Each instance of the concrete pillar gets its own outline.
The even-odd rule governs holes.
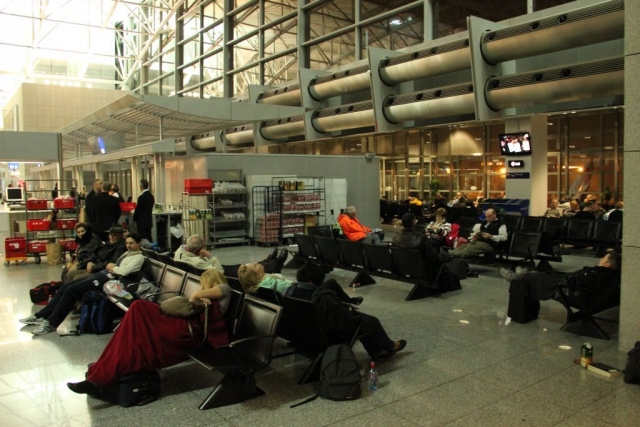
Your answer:
[[[640,265],[637,261],[640,257],[640,229],[637,225],[640,220],[640,200],[637,190],[640,186],[640,176],[637,172],[640,168],[640,122],[637,117],[640,112],[640,81],[637,77],[640,73],[640,1],[627,1],[625,5],[625,66],[624,99],[625,103],[624,126],[624,215],[622,277],[619,336],[619,349],[626,351],[632,348],[634,344],[640,337],[640,283],[637,279],[640,275]]]
[[[543,214],[547,206],[547,188],[548,184],[547,173],[547,115],[537,115],[535,116],[509,119],[505,120],[505,133],[518,132],[530,132],[532,154],[524,156],[507,156],[505,166],[507,174],[505,187],[507,199],[530,199],[529,215],[538,216]],[[521,160],[525,163],[523,168],[511,168],[507,165],[509,160]]]

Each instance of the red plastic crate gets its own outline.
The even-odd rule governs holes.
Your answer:
[[[56,221],[57,225],[57,229],[60,230],[67,230],[74,229],[77,223],[77,219],[59,219]]]
[[[35,220],[27,220],[27,230],[30,231],[47,231],[50,229],[49,226],[50,222],[42,219],[37,219]]]
[[[22,237],[16,238],[9,238],[5,239],[5,259],[20,258],[26,258],[26,239]]]
[[[205,194],[212,193],[213,181],[212,179],[184,179],[184,192],[191,194]]]
[[[58,243],[62,244],[64,250],[69,251],[75,251],[77,248],[77,242],[73,239],[60,239],[59,238]]]
[[[136,203],[130,202],[121,202],[120,205],[121,211],[124,212],[129,212],[133,211],[136,207]]]
[[[31,253],[46,253],[46,246],[47,242],[45,241],[30,241],[28,244],[28,252]]]
[[[32,200],[27,200],[26,203],[26,209],[29,210],[46,210],[47,208],[47,200],[39,199],[34,199]]]
[[[75,204],[75,200],[73,198],[69,198],[67,199],[54,199],[54,207],[57,209],[70,209],[74,208]]]

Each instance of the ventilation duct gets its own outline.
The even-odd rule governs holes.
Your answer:
[[[371,127],[375,125],[375,120],[373,108],[371,101],[365,102],[341,106],[342,107],[321,109],[314,112],[311,123],[314,129],[319,132],[324,133],[335,131],[365,127]]]
[[[260,133],[263,138],[267,140],[274,140],[287,138],[297,136],[305,135],[304,123],[304,119],[302,115],[285,118],[287,119],[280,119],[262,122],[260,129]]]
[[[383,114],[388,122],[396,124],[404,121],[417,120],[422,120],[434,118],[474,113],[475,109],[473,85],[469,83],[465,84],[452,86],[440,89],[416,92],[414,93],[387,97],[384,102]]]
[[[402,82],[463,70],[471,68],[471,63],[469,45],[469,39],[464,39],[396,57],[383,60],[379,66],[379,74],[382,81],[389,86]]]
[[[362,66],[328,75],[323,76],[312,79],[308,88],[309,94],[315,100],[320,101],[335,96],[358,92],[366,89],[370,89],[371,84],[368,65],[362,65]]]
[[[602,97],[623,95],[624,89],[624,58],[616,58],[608,60],[534,72],[524,73],[505,77],[488,79],[485,86],[485,95],[488,106],[495,111],[508,108],[550,103],[555,103]]]
[[[194,135],[191,139],[190,143],[192,148],[201,151],[214,151],[216,147],[216,140],[215,136],[213,132],[208,132],[210,133],[206,133],[198,135]]]
[[[253,124],[248,124],[224,130],[224,139],[227,141],[228,145],[237,146],[244,146],[252,144],[254,140],[253,129]]]
[[[273,89],[264,92],[259,95],[257,101],[259,103],[274,105],[280,105],[297,106],[301,104],[300,84],[296,83],[285,87]]]
[[[624,37],[624,2],[620,0],[614,0],[607,2],[523,24],[499,30],[487,32],[482,38],[481,51],[487,63],[494,65],[500,62],[573,48],[618,39]]]
[[[182,137],[183,138],[176,138],[175,141],[175,151],[173,151],[177,154],[185,154],[187,150],[186,147],[186,138]]]

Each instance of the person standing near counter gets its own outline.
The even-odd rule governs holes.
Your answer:
[[[95,216],[93,204],[94,197],[102,191],[103,180],[98,178],[93,181],[93,187],[91,191],[86,195],[85,200],[85,211],[86,221],[92,228],[95,224]]]
[[[136,224],[138,233],[140,234],[142,238],[146,238],[147,240],[152,241],[152,236],[151,231],[153,222],[152,221],[152,213],[155,202],[154,197],[149,190],[149,181],[143,178],[140,182],[140,187],[141,193],[138,197],[133,219]]]

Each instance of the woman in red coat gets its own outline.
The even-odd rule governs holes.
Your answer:
[[[125,376],[143,370],[151,370],[165,368],[187,360],[189,349],[196,347],[190,334],[187,322],[192,321],[192,327],[203,324],[205,314],[200,314],[197,320],[180,318],[164,315],[160,310],[159,305],[148,301],[139,300],[134,302],[130,307],[113,336],[96,362],[90,365],[85,381],[67,384],[70,389],[77,393],[99,396],[103,388],[118,381]],[[207,335],[207,341],[214,349],[228,344],[227,328],[223,316],[229,304],[231,291],[223,274],[214,269],[209,269],[201,277],[202,288],[191,295],[190,300],[202,300],[209,305],[209,321]],[[198,335],[197,327],[193,334]]]

